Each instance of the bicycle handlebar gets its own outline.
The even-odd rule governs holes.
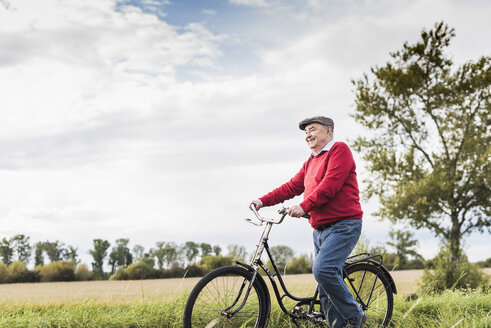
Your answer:
[[[278,220],[268,219],[261,216],[256,208],[254,204],[251,204],[250,209],[252,210],[256,217],[261,223],[257,224],[253,222],[249,219],[244,219],[248,222],[252,224],[258,225],[262,225],[263,223],[280,224],[281,224],[288,213],[288,208],[283,207],[279,210],[278,211],[279,214],[281,214],[281,218]],[[305,214],[302,217],[309,219],[311,215]]]

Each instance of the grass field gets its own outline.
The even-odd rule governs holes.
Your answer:
[[[0,327],[143,327],[180,327],[183,307],[186,293],[190,291],[199,278],[148,280],[138,281],[107,281],[22,284],[0,285]],[[396,271],[392,273],[399,292],[395,300],[394,322],[396,327],[491,327],[491,295],[477,292],[448,292],[440,296],[424,295],[416,299],[410,299],[405,297],[416,292],[422,271]],[[299,296],[307,296],[315,285],[312,275],[292,275],[285,278],[291,292]],[[270,328],[293,327],[279,310],[277,305],[273,304]],[[489,268],[486,273],[491,274]]]

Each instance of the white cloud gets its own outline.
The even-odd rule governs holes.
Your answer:
[[[4,7],[4,8],[8,10],[9,9],[11,9],[11,6],[9,1],[7,0],[0,0],[0,2]]]
[[[217,11],[213,9],[203,9],[202,12],[203,14],[213,16],[217,15]]]
[[[160,93],[175,82],[176,67],[190,63],[194,65],[212,65],[221,54],[217,45],[225,36],[215,35],[199,24],[190,24],[180,31],[135,7],[122,7],[119,11],[115,10],[115,1],[87,1],[83,3],[69,3],[52,0],[35,3],[19,2],[17,12],[0,12],[0,48],[5,49],[0,58],[2,79],[0,85],[3,95],[2,103],[4,110],[16,114],[7,116],[0,124],[0,134],[5,138],[31,135],[41,130],[59,131],[83,124],[96,124],[97,117],[102,114],[135,109],[139,112],[154,110]]]
[[[321,4],[320,0],[308,0],[308,6],[309,6],[315,9],[319,9],[321,8]]]
[[[236,5],[240,5],[256,7],[263,7],[267,6],[267,4],[265,0],[229,0],[230,3]]]

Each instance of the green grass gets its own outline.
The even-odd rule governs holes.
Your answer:
[[[180,327],[184,301],[186,300],[180,299],[172,302],[154,302],[150,303],[136,302],[133,304],[101,304],[88,301],[83,303],[76,304],[38,305],[31,305],[27,306],[17,305],[2,306],[0,309],[0,327],[14,327],[18,328],[33,327],[45,328],[52,327],[66,327],[95,328],[106,327],[123,328],[128,327]]]
[[[110,303],[102,304],[91,301],[76,303],[67,303],[42,305],[4,304],[0,307],[0,327],[37,327],[41,328],[62,327],[86,328],[113,327],[117,328],[128,327],[182,327],[181,319],[185,300],[184,296],[175,300],[162,302],[154,301],[112,304]],[[452,292],[448,291],[440,295],[424,295],[415,299],[407,300],[401,297],[396,297],[394,314],[393,319],[394,327],[445,327],[449,328],[466,327],[491,327],[491,294],[487,292]],[[277,305],[273,304],[269,328],[294,327],[280,310]]]
[[[491,328],[491,292],[457,292],[447,291],[440,295],[422,295],[418,299],[408,302],[400,298],[396,298],[395,302],[394,321],[396,327],[476,327]]]

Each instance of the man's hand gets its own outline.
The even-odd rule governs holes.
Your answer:
[[[302,208],[298,205],[293,205],[295,206],[290,207],[288,211],[288,215],[292,216],[293,217],[301,217],[306,214],[305,213]]]
[[[252,206],[255,206],[255,209],[258,210],[262,207],[262,202],[258,199],[254,200],[253,199],[250,203],[249,208],[253,209],[252,208]]]

